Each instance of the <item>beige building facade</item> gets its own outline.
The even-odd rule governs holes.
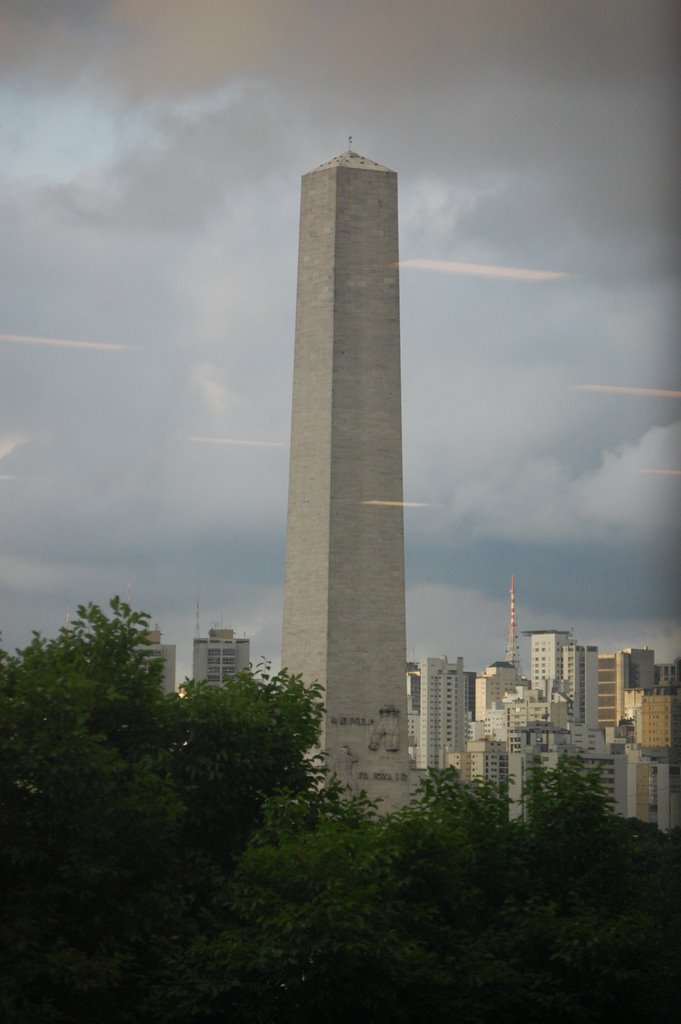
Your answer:
[[[658,687],[655,691],[643,692],[640,709],[640,742],[642,746],[669,748],[672,756],[677,764],[681,762],[681,687]]]
[[[625,690],[636,689],[649,690],[653,688],[655,680],[654,651],[647,648],[626,648],[620,651],[598,654],[598,726],[603,727],[616,727],[625,715]]]
[[[508,691],[515,692],[517,686],[522,683],[522,678],[514,666],[508,662],[498,661],[487,667],[481,674],[476,677],[475,686],[475,720],[484,721],[486,712],[495,702],[502,701]]]

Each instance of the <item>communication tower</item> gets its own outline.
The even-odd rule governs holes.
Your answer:
[[[513,575],[511,579],[510,596],[510,615],[508,627],[506,653],[506,661],[513,665],[517,672],[521,673],[519,646],[517,628],[515,589],[515,576]]]

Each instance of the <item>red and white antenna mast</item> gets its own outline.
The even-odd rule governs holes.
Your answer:
[[[519,675],[521,671],[520,664],[520,656],[517,629],[516,607],[515,594],[515,576],[513,575],[511,579],[510,596],[510,617],[508,627],[506,654],[506,661],[513,665]]]

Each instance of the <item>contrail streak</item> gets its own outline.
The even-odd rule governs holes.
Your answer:
[[[605,393],[612,393],[643,396],[658,397],[681,398],[681,391],[649,388],[591,384],[570,386],[572,390],[580,390]]]
[[[416,258],[400,261],[398,265],[402,268],[437,271],[447,273],[536,282],[563,279],[569,277],[568,273],[496,266]]]
[[[0,341],[48,346],[63,347],[85,349],[112,350],[121,350],[128,349],[132,347],[127,345],[87,341],[33,336],[0,333]]]
[[[193,442],[228,445],[243,446],[270,447],[286,447],[285,443],[280,441],[269,441],[242,439],[222,438],[193,436],[188,439]]]
[[[372,499],[359,502],[364,505],[383,506],[416,508],[427,507],[438,507],[431,503],[419,502],[410,502],[391,500]]]

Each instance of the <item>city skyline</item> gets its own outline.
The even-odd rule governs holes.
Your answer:
[[[178,674],[190,673],[197,583],[201,585],[204,626],[218,616],[251,638],[251,658],[279,659],[300,174],[348,145],[399,171],[408,657],[449,653],[479,671],[505,653],[510,575],[517,576],[518,631],[558,626],[604,651],[649,645],[664,662],[681,652],[677,585],[680,409],[678,397],[675,102],[679,70],[672,57],[669,4],[579,3],[543,14],[533,5],[400,5],[386,22],[378,13],[343,4],[312,17],[306,2],[201,5],[201,17],[177,4],[63,4],[6,4],[0,17],[0,125],[4,288],[0,301],[0,627],[5,650],[28,644],[34,628],[52,636],[78,604],[128,593],[178,648]]]

